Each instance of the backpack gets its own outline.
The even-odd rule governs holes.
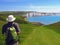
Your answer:
[[[18,41],[18,37],[15,27],[14,28],[13,23],[11,27],[8,27],[11,34],[12,38],[14,41]]]

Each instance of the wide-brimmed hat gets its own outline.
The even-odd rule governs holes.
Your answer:
[[[8,22],[12,22],[15,21],[16,18],[12,15],[9,15],[7,19]]]

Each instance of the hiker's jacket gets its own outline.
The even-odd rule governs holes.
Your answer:
[[[5,33],[7,34],[6,37],[7,35],[6,39],[6,43],[9,43],[13,41],[14,43],[14,40],[13,40],[9,30],[8,31],[8,27],[11,27],[13,25],[15,28],[17,33],[20,32],[20,29],[17,23],[13,22],[15,23],[11,22],[7,22],[9,23],[3,25],[2,30],[2,34],[6,34]]]

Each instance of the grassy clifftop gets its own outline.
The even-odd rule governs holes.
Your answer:
[[[57,32],[52,29],[47,28],[49,27],[39,26],[41,27],[35,27],[35,28],[32,32],[21,45],[60,45],[60,34],[59,33],[55,33]]]
[[[16,16],[17,20],[15,21],[18,22],[19,25],[21,30],[20,39],[21,43],[20,41],[21,45],[60,45],[60,22],[54,24],[43,26],[42,25],[40,26],[32,25],[37,23],[34,23],[32,24],[23,20],[25,19],[21,16]],[[0,45],[3,45],[5,41],[3,40],[5,39],[3,35],[1,33],[3,24],[8,23],[6,21],[6,17],[8,16],[0,16]],[[40,23],[39,22],[39,24],[40,24]]]
[[[45,26],[48,27],[49,29],[53,29],[55,32],[60,33],[60,22],[55,23],[50,25]]]

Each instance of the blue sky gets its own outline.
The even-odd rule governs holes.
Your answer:
[[[60,0],[0,0],[0,11],[33,11],[46,12],[60,12]]]

